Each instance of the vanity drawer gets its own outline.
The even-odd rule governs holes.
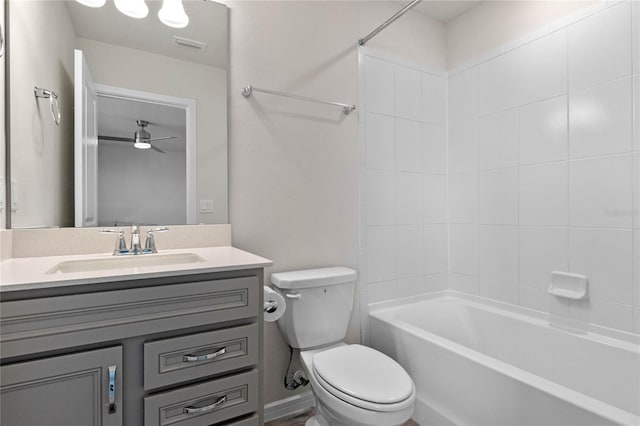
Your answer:
[[[144,400],[144,426],[166,426],[170,425],[183,426],[207,426],[257,411],[258,407],[258,373],[256,369],[252,371],[203,383],[147,397]]]
[[[144,344],[144,389],[149,390],[182,382],[255,365],[258,363],[258,324],[254,324],[209,332],[150,342]]]
[[[2,302],[0,313],[0,347],[3,357],[14,356],[131,337],[259,316],[259,281],[256,275],[219,279],[81,294]]]

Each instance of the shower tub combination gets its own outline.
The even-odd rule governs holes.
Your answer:
[[[414,419],[423,425],[524,426],[577,426],[640,425],[640,343],[637,335],[599,329],[580,332],[550,324],[550,317],[543,313],[451,291],[445,291],[408,300],[372,305],[370,312],[369,344],[397,360],[413,378],[418,392]]]

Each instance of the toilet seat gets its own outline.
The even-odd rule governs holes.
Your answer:
[[[392,359],[378,351],[361,345],[343,345],[313,354],[313,373],[321,386],[335,397],[355,406],[368,410],[385,412],[398,411],[412,405],[414,401],[415,393],[413,382],[403,368]]]

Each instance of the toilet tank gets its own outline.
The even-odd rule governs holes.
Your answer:
[[[283,316],[278,321],[278,325],[285,339],[294,348],[307,349],[341,341],[345,337],[351,314],[354,296],[353,292],[356,279],[356,271],[343,267],[324,268],[286,272],[272,274],[271,281],[275,290],[282,294],[286,301],[286,309]]]

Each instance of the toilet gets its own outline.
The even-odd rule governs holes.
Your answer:
[[[271,274],[271,279],[274,289],[286,299],[287,307],[283,315],[278,321],[278,325],[285,339],[292,347],[300,349],[301,360],[306,371],[316,400],[316,415],[306,422],[306,426],[390,426],[401,425],[412,416],[416,393],[414,383],[404,369],[394,360],[382,353],[371,348],[356,344],[349,345],[343,342],[352,311],[356,271],[342,266]]]

